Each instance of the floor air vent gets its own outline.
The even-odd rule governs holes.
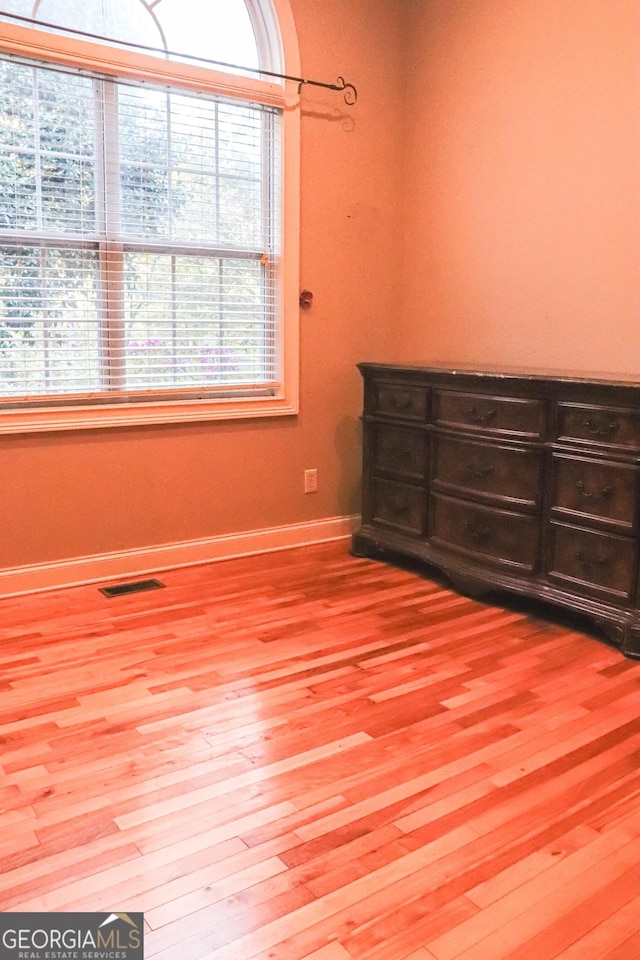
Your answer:
[[[134,593],[163,588],[165,585],[156,579],[149,579],[145,580],[119,584],[102,588],[99,588],[101,593],[110,598]]]

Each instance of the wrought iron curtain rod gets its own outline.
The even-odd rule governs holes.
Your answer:
[[[305,84],[337,91],[344,92],[344,102],[348,105],[354,105],[357,99],[357,91],[354,85],[346,82],[342,76],[338,77],[334,84],[281,73],[259,68],[252,68],[220,61],[210,60],[206,58],[131,42],[124,41],[72,28],[62,27],[58,25],[14,14],[2,12],[0,18],[18,21],[34,27],[40,27],[57,32],[68,33],[94,40],[111,44],[117,44],[133,49],[200,62],[208,65],[273,77],[298,83],[298,93]]]

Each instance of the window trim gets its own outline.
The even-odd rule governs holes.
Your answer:
[[[147,54],[90,42],[86,40],[2,21],[0,25],[0,50],[9,54],[55,65],[68,65],[113,76],[158,82],[177,82],[184,88],[209,93],[225,94],[282,108],[282,232],[280,338],[282,361],[282,382],[280,392],[270,397],[217,398],[164,400],[160,399],[138,400],[132,404],[100,402],[94,405],[65,405],[58,397],[53,405],[0,409],[0,434],[28,433],[170,424],[294,415],[299,411],[299,327],[300,135],[299,96],[295,85],[222,73],[191,64],[186,77],[184,63],[157,59]],[[294,24],[288,0],[246,0],[250,15],[257,28],[259,50],[267,55],[270,69],[281,42],[289,72],[299,75],[299,56]]]

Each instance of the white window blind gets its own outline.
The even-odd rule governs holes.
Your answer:
[[[280,110],[260,104],[126,82],[9,59],[0,60],[0,405],[133,401],[167,397],[268,396],[278,391],[280,376],[278,279],[280,256]]]

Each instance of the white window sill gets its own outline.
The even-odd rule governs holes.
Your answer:
[[[232,420],[294,415],[298,413],[297,403],[286,397],[250,399],[146,402],[133,404],[107,405],[22,409],[0,411],[0,435],[52,432],[89,429],[124,428],[149,425],[166,425],[223,420]]]

